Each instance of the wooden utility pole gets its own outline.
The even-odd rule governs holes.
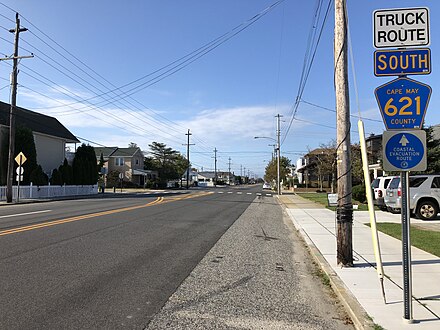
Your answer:
[[[281,193],[280,171],[280,118],[283,117],[279,114],[277,114],[277,132],[276,130],[277,142],[276,146],[277,152],[277,194],[280,195]]]
[[[228,165],[228,183],[230,186],[231,176],[231,159],[229,156],[228,162],[229,160]]]
[[[11,105],[10,110],[9,133],[9,150],[8,159],[7,180],[7,184],[6,199],[7,203],[12,203],[12,192],[14,173],[15,135],[15,113],[16,103],[17,87],[18,65],[18,48],[19,36],[20,32],[24,32],[28,30],[25,28],[20,28],[20,22],[18,13],[16,13],[16,25],[15,29],[11,29],[8,31],[15,34],[14,46],[13,65],[13,70],[11,76]],[[4,60],[11,58],[1,59]],[[31,55],[26,57],[32,57]]]
[[[353,265],[352,232],[353,213],[352,198],[351,155],[350,128],[349,93],[348,84],[347,61],[348,56],[347,49],[347,30],[346,5],[346,0],[335,0],[334,62],[335,64],[335,82],[337,121],[337,174],[338,196],[337,219],[337,264],[349,267]]]
[[[187,145],[186,143],[187,149],[187,159],[188,165],[186,175],[186,189],[189,189],[189,180],[190,164],[189,151],[190,153],[189,147],[190,149],[190,145],[194,145],[195,144],[190,144],[190,137],[192,134],[191,135],[189,128],[188,131],[185,135],[187,135]]]
[[[214,156],[215,166],[214,181],[214,185],[216,188],[217,182],[217,150],[215,147],[214,152]]]

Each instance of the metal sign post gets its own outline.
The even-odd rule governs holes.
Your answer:
[[[123,181],[124,175],[123,173],[119,173],[120,185],[121,192],[122,194],[123,186]]]
[[[402,263],[403,267],[404,309],[404,317],[408,322],[413,323],[412,292],[412,279],[411,252],[410,229],[410,219],[409,196],[409,172],[406,171],[401,173],[402,205],[401,211],[402,231],[402,255],[403,261]]]
[[[20,184],[20,183],[23,179],[23,175],[24,169],[22,166],[26,161],[27,159],[25,155],[21,152],[15,157],[16,164],[17,163],[19,166],[16,171],[17,175],[17,177],[16,178],[18,183],[17,188],[17,198],[16,202],[18,203],[19,202]]]
[[[23,181],[23,177],[24,167],[23,169],[22,165],[18,165],[20,166],[16,169],[16,174],[17,174],[16,178],[17,182],[17,198],[16,202],[18,203],[19,202],[20,190],[20,182]]]

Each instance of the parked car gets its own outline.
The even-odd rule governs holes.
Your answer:
[[[373,190],[373,203],[381,209],[384,210],[387,208],[384,201],[384,197],[386,192],[386,189],[388,186],[393,177],[391,176],[381,176],[374,179],[371,185]]]
[[[265,182],[263,185],[263,189],[271,189],[271,185],[269,183]]]
[[[415,214],[419,218],[423,220],[429,220],[437,218],[440,208],[440,174],[435,174],[433,175],[418,175],[410,176],[409,181],[409,204],[411,212]],[[400,213],[401,209],[401,188],[400,177],[394,177],[391,181],[386,191],[385,202],[387,209],[394,213]]]
[[[387,211],[391,212],[396,214],[401,212],[401,208],[400,201],[398,203],[397,199],[400,198],[401,194],[400,185],[400,176],[396,176],[391,179],[385,192],[384,201]]]

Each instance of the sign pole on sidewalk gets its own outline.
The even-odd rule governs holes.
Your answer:
[[[375,71],[375,76],[398,76],[397,79],[376,88],[375,94],[387,131],[384,131],[382,143],[383,157],[383,170],[388,171],[400,171],[402,193],[401,204],[402,240],[403,290],[404,306],[404,319],[409,323],[413,323],[412,294],[412,275],[410,229],[410,202],[409,171],[425,171],[427,167],[426,133],[422,130],[426,111],[432,90],[430,86],[408,78],[407,75],[422,75],[431,73],[431,53],[429,48],[411,48],[430,45],[430,37],[429,8],[425,7],[417,8],[397,8],[376,10],[373,14],[374,38],[374,48],[385,48],[394,47],[399,49],[376,51],[374,55]],[[402,24],[397,20],[400,16]]]
[[[411,254],[410,227],[410,219],[409,196],[409,172],[407,171],[401,173],[402,204],[401,212],[402,230],[402,238],[403,276],[404,298],[404,317],[409,323],[413,323],[412,293],[412,277]]]

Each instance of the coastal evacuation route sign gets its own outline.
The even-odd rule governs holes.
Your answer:
[[[384,131],[383,136],[383,169],[386,171],[423,171],[427,169],[426,148],[426,132],[423,130],[414,130],[410,131]]]

